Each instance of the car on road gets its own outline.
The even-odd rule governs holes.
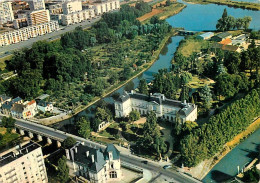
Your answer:
[[[167,169],[173,167],[170,165],[167,165],[163,166],[163,169]]]
[[[142,163],[147,164],[148,164],[148,161],[141,161]]]

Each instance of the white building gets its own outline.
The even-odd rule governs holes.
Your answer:
[[[6,151],[0,154],[0,182],[5,183],[26,183],[28,182],[33,183],[31,182],[40,183],[47,183],[48,181],[46,170],[43,157],[41,146],[33,142],[27,142]]]
[[[52,103],[41,100],[41,102],[40,100],[37,104],[38,111],[39,110],[45,113],[45,112],[49,111],[47,112],[52,112],[53,110],[53,104]]]
[[[44,0],[29,0],[28,2],[30,10],[34,11],[37,10],[45,10],[45,4]]]
[[[91,18],[95,17],[94,9],[86,9],[81,11],[68,14],[63,14],[61,17],[62,26],[63,25],[69,25],[82,22],[88,20],[93,19]]]
[[[45,23],[50,22],[50,17],[49,10],[38,10],[36,11],[32,11],[27,13],[27,22],[29,26],[32,26]]]
[[[80,11],[82,11],[82,4],[81,0],[73,0],[71,1],[66,1],[66,2],[62,4],[62,8],[63,12],[65,15]]]
[[[113,144],[108,144],[104,152],[100,149],[96,149],[77,143],[75,146],[69,149],[66,149],[67,164],[70,169],[70,175],[75,176],[81,176],[87,179],[92,183],[103,183],[116,181],[120,181],[122,175],[121,168],[120,153]]]
[[[100,15],[107,12],[114,10],[120,9],[120,4],[119,0],[109,0],[104,2],[98,3],[94,3],[93,6],[96,15]]]
[[[12,22],[14,20],[14,16],[12,8],[12,3],[10,2],[0,2],[0,25],[3,24],[7,23],[8,22]]]
[[[150,94],[149,96],[131,91],[131,93],[124,92],[126,93],[117,100],[115,102],[115,111],[116,117],[127,117],[132,110],[138,110],[141,115],[145,115],[149,113],[147,112],[153,111],[155,112],[157,117],[162,117],[160,118],[165,119],[172,122],[175,122],[176,114],[178,113],[182,121],[182,122],[189,121],[195,121],[197,118],[197,106],[194,104],[184,102],[184,104],[180,101],[168,99],[162,94],[158,93]]]
[[[50,21],[50,22],[33,26],[30,26],[26,27],[13,31],[7,32],[0,34],[0,46],[2,46],[19,43],[19,42],[28,40],[28,39],[43,35],[49,33],[56,31],[59,29],[59,25],[57,21]]]

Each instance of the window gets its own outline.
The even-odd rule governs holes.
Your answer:
[[[109,173],[111,179],[112,178],[117,178],[117,173],[114,171],[113,171]]]

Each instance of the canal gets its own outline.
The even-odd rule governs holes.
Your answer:
[[[167,22],[174,27],[182,27],[188,30],[194,31],[211,30],[215,30],[215,26],[217,21],[221,16],[223,12],[224,8],[226,8],[229,15],[231,15],[237,18],[239,17],[250,16],[252,17],[252,21],[249,27],[256,30],[260,30],[260,12],[233,8],[222,5],[209,4],[205,5],[195,4],[189,4],[179,0],[181,2],[187,5],[187,6],[183,11],[178,14],[167,19]],[[202,180],[205,182],[217,182],[216,177],[225,178],[234,176],[237,172],[237,166],[243,167],[245,164],[254,158],[254,152],[257,146],[260,142],[260,129],[259,129],[242,143],[235,148],[215,166],[209,174]],[[144,73],[113,93],[118,93],[122,94],[124,90],[128,90],[136,88],[138,86],[140,79],[145,78],[149,83],[153,78],[153,74],[157,73],[159,69],[165,68],[170,69],[171,65],[171,61],[178,46],[180,41],[184,38],[181,36],[175,36],[170,39],[168,44],[164,48],[161,53],[157,61],[146,71]],[[65,120],[55,125],[55,127],[61,129],[65,130],[63,125],[70,124],[74,125],[74,118],[70,118],[72,119]],[[77,115],[87,115],[91,116],[91,107],[86,110]],[[114,103],[113,102],[111,95],[103,99],[110,103]]]

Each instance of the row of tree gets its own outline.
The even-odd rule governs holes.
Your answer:
[[[252,21],[252,18],[248,16],[246,16],[242,18],[237,18],[237,19],[232,16],[228,15],[226,8],[225,8],[221,18],[217,21],[216,27],[218,31],[225,31],[237,29],[241,29],[242,28],[246,30],[249,26],[251,21]]]
[[[243,98],[236,101],[229,106],[223,110],[218,114],[211,117],[208,123],[194,129],[188,134],[181,139],[180,144],[180,149],[182,157],[183,163],[188,166],[194,166],[203,160],[212,156],[220,150],[222,149],[224,144],[232,139],[236,135],[246,129],[256,116],[260,116],[260,88],[256,88],[258,89],[254,89]]]

